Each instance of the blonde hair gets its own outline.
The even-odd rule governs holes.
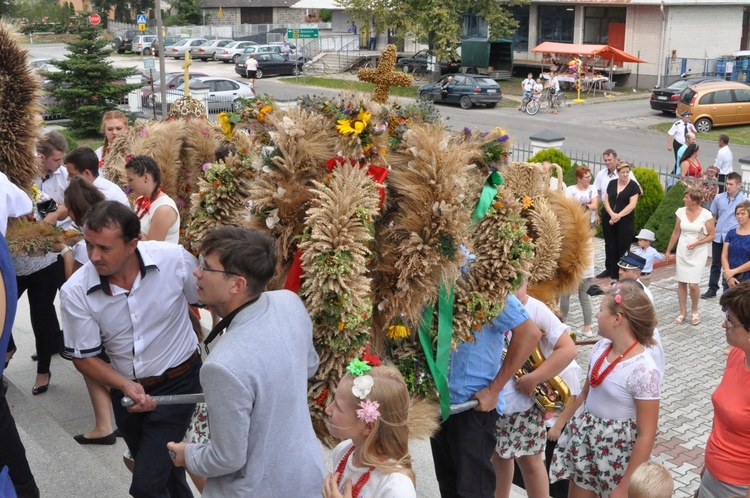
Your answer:
[[[647,461],[637,467],[631,476],[628,483],[628,498],[671,498],[674,490],[674,482],[671,474],[663,465],[652,461]]]
[[[696,187],[690,187],[686,189],[686,194],[694,203],[699,203],[703,200],[704,194],[703,190]]]
[[[406,475],[416,484],[415,476],[412,467],[412,461],[408,446],[409,436],[409,420],[410,398],[406,384],[401,374],[396,368],[387,366],[377,366],[366,373],[373,378],[374,383],[371,391],[367,397],[368,400],[378,402],[380,415],[374,424],[371,432],[365,441],[361,451],[361,457],[363,465],[368,467],[372,466],[386,473],[393,473],[398,472]],[[357,410],[360,400],[354,396],[355,404],[352,408]],[[353,377],[347,373],[343,378],[353,382]]]
[[[628,322],[633,333],[640,344],[647,347],[657,344],[653,338],[653,332],[658,322],[654,307],[638,282],[632,279],[623,279],[607,291],[602,304],[612,314],[620,313]],[[617,296],[621,296],[620,303],[617,302]]]

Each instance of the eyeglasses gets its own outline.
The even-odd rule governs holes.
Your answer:
[[[242,276],[240,274],[224,270],[221,270],[213,269],[205,267],[204,257],[200,255],[199,260],[199,268],[202,275],[205,272],[212,272],[221,273],[238,276]]]
[[[726,328],[744,328],[742,325],[734,324],[730,319],[728,311],[725,315],[725,322],[727,326]]]

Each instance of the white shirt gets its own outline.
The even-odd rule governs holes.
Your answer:
[[[121,188],[114,183],[100,175],[94,180],[93,184],[102,194],[106,200],[112,201],[116,201],[121,203],[130,209],[131,207],[126,195]]]
[[[38,189],[46,194],[53,199],[60,205],[64,205],[64,192],[68,185],[68,173],[66,167],[60,167],[55,171],[50,173],[45,177],[37,177],[34,181]],[[57,227],[67,230],[72,227],[73,221],[69,216],[64,219],[57,221]]]
[[[113,368],[123,376],[132,379],[161,375],[164,371],[186,361],[196,350],[197,338],[192,328],[188,314],[188,302],[198,303],[197,280],[192,273],[198,265],[197,259],[178,245],[152,241],[138,242],[141,269],[130,291],[109,284],[107,280],[99,275],[91,262],[86,263],[63,285],[60,294],[65,351],[75,358],[94,357],[104,349],[110,357]]]
[[[653,338],[656,344],[645,348],[647,353],[655,363],[659,376],[660,383],[663,379],[665,371],[665,355],[658,327],[655,327],[653,333]],[[654,303],[654,297],[650,289],[642,283],[639,278],[637,281],[653,305]]]
[[[540,340],[539,345],[543,355],[546,359],[551,355],[557,342],[564,333],[569,333],[570,327],[560,321],[554,313],[542,302],[528,295],[528,299],[524,307],[535,324],[544,332]],[[515,376],[504,386],[501,395],[504,396],[506,405],[504,413],[514,413],[528,411],[534,404],[534,399],[527,394],[518,392],[516,388],[516,381]],[[512,338],[512,332],[508,332],[507,336]]]
[[[416,493],[414,485],[410,478],[404,474],[399,472],[386,473],[376,468],[371,473],[369,478],[359,494],[359,498],[416,498]],[[347,461],[340,480],[339,491],[343,494],[346,481],[351,478],[352,486],[356,484],[358,480],[370,468],[355,467],[352,462],[353,458],[353,453]],[[332,452],[333,472],[335,472],[336,468],[347,452],[354,445],[350,439],[339,444]]]
[[[555,93],[559,93],[560,92],[560,88],[558,80],[556,76],[555,77],[550,79],[549,83],[549,87],[553,89],[554,89]]]
[[[7,230],[7,221],[9,217],[19,217],[31,213],[33,209],[33,205],[29,196],[22,190],[10,181],[4,173],[0,172],[0,232],[5,237]]]
[[[577,185],[572,185],[566,188],[566,195],[574,199],[588,210],[587,205],[591,203],[593,199],[598,197],[597,189],[593,185],[589,185],[588,190],[580,190]],[[590,222],[593,223],[596,221],[596,211],[590,209]]]
[[[141,219],[141,233],[148,235],[153,215],[160,206],[170,206],[177,214],[176,220],[170,227],[166,236],[165,241],[175,244],[179,244],[179,238],[180,216],[176,204],[169,196],[165,194],[158,197],[151,205],[148,213],[145,214]]]
[[[597,173],[594,182],[594,186],[598,192],[602,203],[606,196],[606,192],[608,184],[613,180],[617,179],[618,175],[616,169],[613,170],[611,174],[606,167]],[[634,181],[638,183],[631,169],[629,175],[629,179]]]
[[[673,137],[674,140],[681,144],[685,145],[685,136],[686,132],[697,134],[697,131],[692,123],[690,122],[685,123],[682,119],[680,119],[674,123],[668,132],[668,135]]]
[[[596,387],[590,387],[586,402],[586,407],[591,414],[598,417],[611,420],[636,420],[636,410],[635,399],[648,400],[661,399],[661,383],[656,365],[650,355],[646,353],[642,353],[618,363],[600,385]],[[604,354],[611,342],[607,339],[602,339],[593,347],[589,362],[589,380],[594,366],[598,358]],[[608,367],[610,364],[605,357],[600,367],[600,373]]]
[[[255,71],[257,70],[259,65],[258,61],[254,58],[248,58],[245,63],[246,70]]]
[[[727,144],[718,150],[714,165],[719,169],[719,174],[726,175],[733,172],[733,155]]]
[[[571,397],[571,404],[573,396],[578,397],[582,390],[582,385],[583,371],[575,359],[558,375],[568,387]],[[559,414],[553,412],[551,418],[545,419],[545,425],[549,428],[553,427],[559,416]]]
[[[532,78],[528,78],[522,81],[522,87],[524,92],[532,92],[536,83],[535,82]]]

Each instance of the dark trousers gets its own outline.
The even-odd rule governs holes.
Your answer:
[[[677,158],[679,149],[684,145],[673,139],[673,151],[675,159],[674,175],[679,173],[678,169],[679,165],[677,163]]]
[[[16,277],[19,299],[27,289],[31,324],[35,339],[36,351],[38,356],[37,367],[37,374],[46,374],[50,372],[51,355],[59,353],[62,347],[63,338],[56,312],[54,302],[57,291],[60,284],[60,274],[63,259],[59,258],[55,263],[30,275]],[[8,344],[8,350],[13,350],[15,346],[12,336]]]
[[[25,454],[25,448],[19,436],[16,425],[9,408],[3,388],[0,397],[0,469],[7,465],[9,469],[9,475],[14,486],[18,498],[38,498],[40,494]]]
[[[717,176],[717,181],[720,182],[718,186],[718,193],[724,193],[726,189],[725,185],[726,183],[726,179],[727,175],[719,174]]]
[[[602,225],[605,244],[605,267],[609,277],[614,280],[619,280],[619,268],[617,264],[624,253],[628,251],[635,235],[633,221],[622,219],[614,225],[609,225],[609,216],[602,218]]]
[[[712,252],[712,261],[710,269],[709,286],[709,290],[712,290],[717,293],[719,289],[719,283],[721,276],[721,256],[724,244],[713,241],[711,246]]]
[[[110,392],[116,423],[134,459],[134,468],[130,491],[131,495],[136,498],[192,498],[193,494],[186,481],[184,468],[174,466],[166,446],[169,441],[182,442],[196,404],[168,405],[158,406],[154,411],[142,413],[130,413],[121,404],[123,392],[114,388]],[[199,373],[201,362],[198,358],[185,374],[145,389],[146,393],[150,395],[188,394],[200,392]]]
[[[373,36],[370,36],[367,46],[366,50],[374,50],[376,49],[377,41],[377,37]]]
[[[430,440],[435,470],[442,498],[493,498],[495,487],[495,473],[490,459],[496,446],[495,425],[499,416],[495,410],[488,412],[481,412],[474,410],[469,410],[450,417],[444,422],[436,436]]]

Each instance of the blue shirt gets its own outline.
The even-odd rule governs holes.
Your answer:
[[[448,380],[451,405],[466,402],[478,391],[488,386],[497,375],[501,367],[505,332],[517,327],[530,318],[523,306],[515,296],[511,295],[507,298],[502,312],[480,332],[476,334],[474,342],[464,342],[451,354],[448,375]],[[497,408],[498,413],[503,413],[505,406],[504,397],[500,396],[498,401]]]
[[[642,257],[647,261],[641,273],[651,273],[653,270],[654,260],[663,261],[663,256],[653,247],[649,246],[646,250],[639,247],[633,251],[633,253]]]
[[[729,199],[727,192],[724,192],[715,196],[710,207],[711,213],[717,218],[714,243],[723,243],[728,232],[732,229],[738,227],[738,222],[735,216],[735,209],[738,204],[746,200],[746,198],[742,192],[738,192],[734,199]]]
[[[10,339],[17,306],[17,283],[9,249],[4,237],[0,232],[0,271],[3,278],[5,289],[5,319],[4,323],[0,323],[2,327],[2,335],[0,338],[0,351],[5,352]],[[4,366],[4,359],[0,364],[0,377],[2,377]]]

